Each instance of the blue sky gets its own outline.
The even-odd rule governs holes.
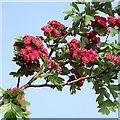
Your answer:
[[[12,60],[14,54],[13,53],[13,48],[14,38],[18,37],[18,35],[22,35],[23,36],[27,34],[35,36],[39,35],[43,35],[43,32],[41,31],[41,27],[47,24],[48,21],[52,20],[56,20],[66,25],[67,26],[71,26],[71,20],[66,21],[62,18],[66,15],[62,12],[66,10],[71,10],[71,5],[70,7],[69,2],[5,2],[3,3],[2,4],[2,57],[2,87],[6,89],[12,87],[16,87],[16,85],[17,79],[8,74],[12,71],[17,71],[18,67]],[[26,95],[25,97],[28,102],[29,100],[31,104],[32,105],[28,107],[28,110],[30,110],[32,114],[29,116],[32,118],[102,118],[106,117],[111,118],[116,118],[118,117],[118,113],[112,113],[108,116],[102,115],[101,114],[96,111],[98,111],[97,107],[96,98],[97,97],[92,89],[92,84],[90,83],[85,82],[84,86],[83,86],[81,91],[78,91],[76,95],[70,95],[69,88],[68,86],[65,87],[62,92],[48,88],[30,88],[25,90]],[[21,85],[25,84],[30,78],[27,78],[23,77],[21,81]],[[39,79],[37,83],[38,83],[42,80]],[[69,40],[71,40],[70,37]]]

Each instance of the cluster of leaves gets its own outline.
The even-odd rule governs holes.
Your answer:
[[[21,90],[20,92],[16,90],[15,89],[13,93],[10,92],[10,89],[7,89],[6,91],[1,88],[0,89],[1,90],[0,93],[2,93],[2,96],[0,96],[1,101],[2,100],[1,104],[2,106],[0,108],[0,112],[4,114],[4,118],[6,119],[10,119],[11,120],[11,119],[16,120],[18,115],[18,117],[22,117],[24,119],[29,118],[28,115],[32,114],[28,111],[24,111],[22,110],[26,108],[26,105],[30,105],[30,103],[24,100],[20,100],[20,96],[24,94],[23,90],[22,92]],[[16,103],[17,102],[18,102],[19,102],[21,106],[20,108]]]

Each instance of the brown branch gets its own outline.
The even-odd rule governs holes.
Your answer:
[[[108,40],[108,38],[110,33],[109,31],[105,41],[106,43]]]
[[[102,9],[102,7],[107,3],[102,3],[102,5],[101,3],[99,7],[98,5],[98,7],[94,9],[95,11],[101,9]]]
[[[38,78],[42,71],[44,67],[44,65],[42,65],[39,72],[34,75],[36,76],[33,76],[31,80],[26,84],[21,87],[20,89],[23,90],[30,86],[30,84],[36,80]]]
[[[2,100],[0,103],[0,108],[4,103]]]
[[[86,77],[82,77],[78,79],[68,82],[55,85],[53,84],[48,84],[36,85],[32,84],[28,87],[53,87],[62,86],[69,85],[69,84],[77,82],[81,80],[92,78],[94,78],[102,74],[104,74],[107,69],[108,68],[105,69],[101,72],[95,75]]]
[[[86,77],[82,77],[78,79],[68,82],[60,84],[55,85],[53,84],[46,84],[36,85],[32,84],[28,87],[53,87],[62,86],[69,85],[69,84],[77,82],[81,80],[92,78],[94,78],[105,73],[106,73],[107,68],[105,69],[101,72],[95,75]],[[120,69],[116,70],[118,69],[114,69],[113,71],[120,71]]]
[[[20,82],[20,77],[18,77],[17,88],[19,88]]]

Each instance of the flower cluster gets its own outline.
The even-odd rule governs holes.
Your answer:
[[[97,16],[94,16],[95,21],[93,21],[91,26],[93,27],[94,31],[95,29],[94,28],[97,27],[100,29],[107,29],[108,31],[108,28],[106,24],[107,22],[106,18],[102,17],[95,15]],[[107,33],[107,32],[103,35],[104,37]],[[96,33],[99,35],[97,31]]]
[[[43,44],[42,40],[38,37],[34,37],[29,35],[25,35],[23,40],[24,44],[23,43],[22,48],[19,52],[19,55],[24,58],[24,61],[29,62],[30,61],[39,60],[41,52],[42,53],[44,53],[44,57],[47,58],[48,58],[48,53],[47,49],[43,46]]]
[[[89,44],[85,47],[87,48],[91,48],[94,44],[95,45],[95,49],[96,48],[100,41],[101,40],[97,37],[96,36],[94,33],[90,32],[85,32],[87,33],[84,33],[86,38],[89,40]]]
[[[14,47],[15,51],[19,48],[20,49],[18,54],[16,54],[16,59],[18,59],[18,60],[22,58],[26,63],[25,66],[23,63],[22,67],[25,67],[27,64],[29,62],[35,66],[37,66],[37,68],[40,68],[40,64],[39,62],[40,56],[42,53],[42,56],[49,62],[47,63],[51,63],[51,62],[55,64],[56,65],[59,72],[61,71],[61,69],[58,63],[57,64],[54,60],[50,60],[48,59],[49,55],[48,51],[47,50],[43,45],[43,44],[42,40],[38,37],[34,37],[29,35],[25,35],[23,39],[23,43],[17,42],[14,43]],[[28,73],[29,75],[33,75],[35,71],[33,69],[32,71],[28,70]],[[33,62],[36,60],[38,61],[38,63]],[[17,46],[18,48],[15,47]]]
[[[107,26],[115,28],[113,27],[117,26],[119,31],[120,31],[120,18],[114,18],[111,16],[109,16],[108,19],[108,21],[107,21],[109,25]]]
[[[55,37],[58,37],[60,34],[60,36],[64,36],[66,34],[66,30],[61,31],[60,28],[61,27],[63,27],[64,30],[65,26],[59,22],[58,22],[55,20],[51,21],[49,21],[48,24],[48,26],[44,26],[40,29],[44,31],[44,35],[49,34],[50,34]]]
[[[94,62],[95,61],[95,57],[99,57],[96,51],[94,51],[91,49],[92,50],[88,50],[84,48],[80,49],[82,50],[78,50],[77,51],[78,47],[77,45],[72,43],[72,42],[65,44],[68,45],[70,48],[69,47],[70,53],[68,57],[71,58],[72,57],[73,58],[77,57],[82,58],[82,63],[88,63],[89,61]],[[79,41],[78,41],[79,43],[81,42]]]
[[[106,54],[105,58],[117,63],[119,66],[120,64],[120,58],[112,55],[110,54]]]
[[[15,90],[20,92],[20,89],[18,88],[13,88],[13,89],[9,91],[9,92],[13,93],[14,91]],[[25,102],[25,98],[23,93],[20,98],[20,100],[24,100]],[[20,109],[21,107],[20,102],[18,101],[17,100],[16,104],[19,105]],[[27,111],[27,108],[26,108],[24,109],[23,110],[23,111]]]
[[[46,61],[48,62],[47,67],[51,67],[51,64],[49,63],[54,63],[56,65],[58,72],[61,72],[61,68],[58,63],[53,60],[49,59]]]

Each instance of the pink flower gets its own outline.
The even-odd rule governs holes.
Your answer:
[[[71,43],[75,43],[76,44],[81,42],[81,41],[76,39],[72,39],[71,42]]]
[[[53,34],[54,36],[58,37],[60,33],[57,29],[54,29]]]
[[[73,53],[73,57],[72,55],[73,58],[78,57],[78,55],[77,50],[74,50]]]
[[[31,52],[33,49],[33,45],[29,44],[27,44],[28,45],[25,45],[26,50],[27,48],[27,52]]]
[[[47,67],[51,67],[50,63],[54,63],[56,65],[58,72],[61,72],[61,68],[57,62],[53,60],[49,59],[47,59],[48,65],[47,63]]]
[[[82,57],[82,62],[84,63],[88,63],[89,62],[89,58],[87,56],[83,56],[85,57]]]
[[[21,57],[25,56],[27,53],[27,49],[21,49],[19,52]]]
[[[35,43],[39,45],[43,45],[43,44],[42,40],[38,37],[36,37],[34,41],[35,41]]]
[[[120,58],[116,56],[114,56],[110,54],[106,54],[105,58],[117,63],[119,66],[120,62]]]
[[[59,22],[58,22],[55,20],[51,21],[50,21],[47,23],[51,26],[50,27],[48,26],[44,26],[40,29],[44,31],[44,35],[45,35],[47,34],[45,33],[50,34],[55,37],[58,37],[60,33],[59,30],[59,29],[62,25],[64,29],[65,27],[65,26]],[[64,30],[63,32],[62,30],[61,36],[64,36],[66,34],[66,30]]]
[[[34,37],[29,35],[25,35],[23,41],[25,44],[30,44],[31,40],[35,38]]]
[[[35,54],[33,53],[29,53],[30,60],[33,61],[37,58]]]

